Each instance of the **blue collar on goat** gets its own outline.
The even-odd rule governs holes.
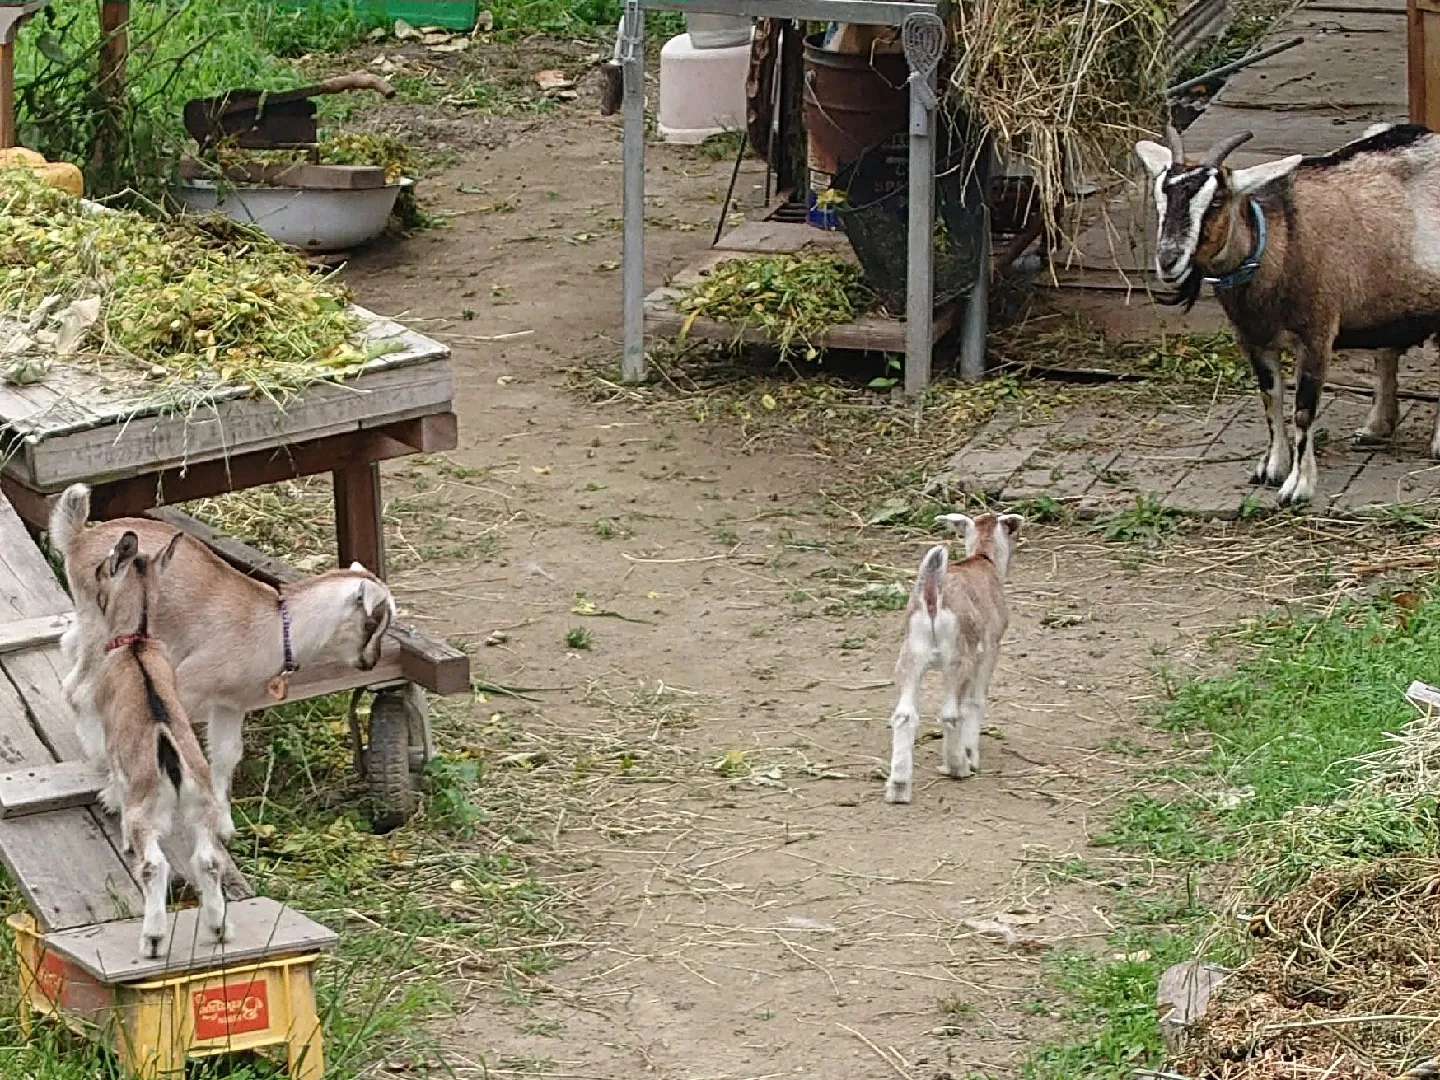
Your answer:
[[[1253,278],[1266,249],[1267,241],[1267,227],[1264,212],[1256,199],[1250,198],[1248,202],[1255,229],[1255,238],[1251,253],[1233,270],[1218,277],[1206,277],[1205,281],[1218,290],[1235,288],[1249,283]]]

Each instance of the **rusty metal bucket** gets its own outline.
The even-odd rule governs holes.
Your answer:
[[[820,192],[829,187],[831,177],[867,151],[907,128],[909,103],[907,81],[909,70],[903,54],[850,55],[823,51],[818,33],[806,39],[804,54],[804,116],[807,134],[807,153],[812,189]]]

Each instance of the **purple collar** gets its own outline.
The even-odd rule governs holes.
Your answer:
[[[280,673],[281,677],[288,677],[297,671],[298,667],[295,662],[292,643],[290,615],[286,598],[283,594],[279,594],[278,601],[282,627],[283,667]]]

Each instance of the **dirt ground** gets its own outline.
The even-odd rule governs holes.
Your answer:
[[[1146,739],[1139,717],[1157,693],[1156,659],[1184,670],[1207,632],[1254,604],[1235,588],[1063,528],[1029,528],[1013,569],[1013,626],[993,689],[978,777],[962,783],[938,777],[938,725],[926,715],[912,806],[883,804],[898,618],[891,583],[907,586],[926,544],[861,528],[827,496],[843,471],[804,445],[748,452],[738,428],[579,393],[574,369],[619,356],[619,121],[598,117],[592,77],[577,100],[548,116],[431,120],[426,133],[448,143],[454,163],[423,185],[429,207],[455,215],[451,226],[359,256],[346,275],[362,302],[453,345],[461,445],[438,475],[450,487],[453,536],[443,556],[415,560],[395,578],[406,616],[471,648],[477,673],[498,684],[538,688],[527,700],[491,697],[473,711],[497,710],[536,739],[625,734],[681,770],[613,815],[574,820],[539,806],[556,875],[574,901],[582,935],[534,995],[487,994],[436,1032],[457,1075],[756,1080],[796,1075],[820,1078],[1005,1076],[1046,1025],[1041,963],[1047,949],[1102,941],[1110,893],[1046,873],[1053,860],[1085,849],[1133,763],[1124,747]],[[706,247],[731,165],[694,150],[653,147],[648,178],[647,284],[652,287]],[[739,190],[753,207],[761,174],[748,164]],[[386,496],[403,499],[410,466],[398,465]],[[582,649],[566,633],[583,625],[593,639]],[[616,617],[585,617],[578,596]]]

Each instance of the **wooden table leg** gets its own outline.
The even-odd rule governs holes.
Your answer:
[[[379,465],[375,463],[362,463],[335,470],[333,474],[333,483],[339,565],[345,567],[357,561],[383,579],[386,575]]]

